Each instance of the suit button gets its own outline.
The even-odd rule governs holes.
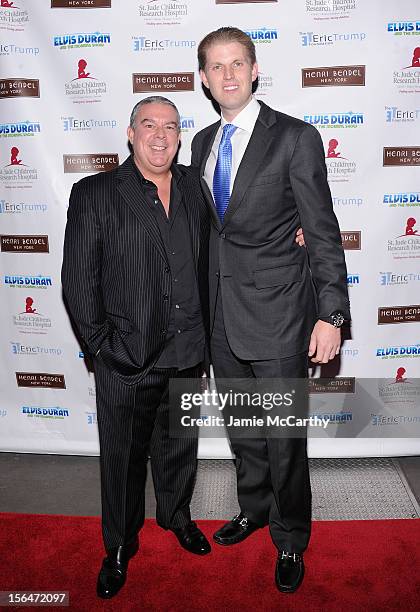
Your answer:
[[[216,272],[216,277],[219,278],[220,276],[220,272]]]
[[[168,294],[164,294],[163,296],[163,300],[166,301],[168,301],[169,297],[169,296]]]
[[[167,331],[166,329],[162,329],[161,331],[161,335],[163,336],[166,335]]]
[[[226,238],[226,234],[225,233],[221,233],[220,236],[223,240],[224,239]]]

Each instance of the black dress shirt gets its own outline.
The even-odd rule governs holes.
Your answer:
[[[169,322],[165,345],[155,367],[162,368],[176,367],[181,370],[193,367],[204,360],[205,338],[197,280],[192,251],[188,220],[182,195],[182,181],[183,175],[174,164],[171,168],[172,178],[171,183],[169,213],[168,217],[159,197],[157,187],[154,183],[144,178],[133,160],[144,193],[158,225],[167,256],[172,280],[172,296],[164,296],[164,299],[171,299],[171,305]]]

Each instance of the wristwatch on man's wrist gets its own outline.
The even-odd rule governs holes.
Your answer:
[[[336,328],[340,328],[343,324],[345,320],[344,316],[342,312],[337,310],[332,313],[327,317],[319,317],[320,320],[327,322],[334,326]]]

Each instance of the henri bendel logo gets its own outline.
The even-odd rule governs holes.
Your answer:
[[[1,235],[0,239],[1,249],[2,252],[12,252],[49,253],[49,248],[48,235]]]
[[[343,248],[346,250],[361,250],[361,231],[342,231],[341,236]]]
[[[398,306],[378,307],[378,325],[385,324],[394,324],[412,322],[420,322],[420,305],[410,305],[406,306]]]
[[[119,166],[119,159],[118,154],[112,153],[96,153],[94,154],[64,154],[63,159],[64,173],[83,173],[105,171],[109,171]]]
[[[25,97],[40,97],[39,79],[33,79],[20,78],[12,79],[8,78],[6,79],[0,79],[0,99],[4,98]]]
[[[28,372],[16,372],[16,378],[18,387],[36,387],[66,389],[65,378],[63,374],[38,373]]]
[[[302,87],[346,86],[365,86],[365,65],[350,65],[348,66],[341,66],[306,68],[301,69],[302,79]]]
[[[132,75],[133,89],[133,93],[151,92],[160,91],[194,91],[194,72],[179,72],[177,73],[135,73]]]

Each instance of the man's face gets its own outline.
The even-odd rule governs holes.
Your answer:
[[[141,106],[136,116],[134,130],[130,126],[127,130],[127,136],[133,148],[135,162],[144,176],[152,174],[156,175],[167,173],[177,152],[180,140],[177,114],[174,108],[166,104],[152,103]]]
[[[205,69],[200,71],[201,78],[205,86],[210,89],[212,96],[219,104],[224,115],[228,119],[233,119],[248,103],[252,94],[252,84],[258,74],[258,67],[256,63],[252,65],[246,49],[243,45],[237,42],[212,44],[207,50]]]

